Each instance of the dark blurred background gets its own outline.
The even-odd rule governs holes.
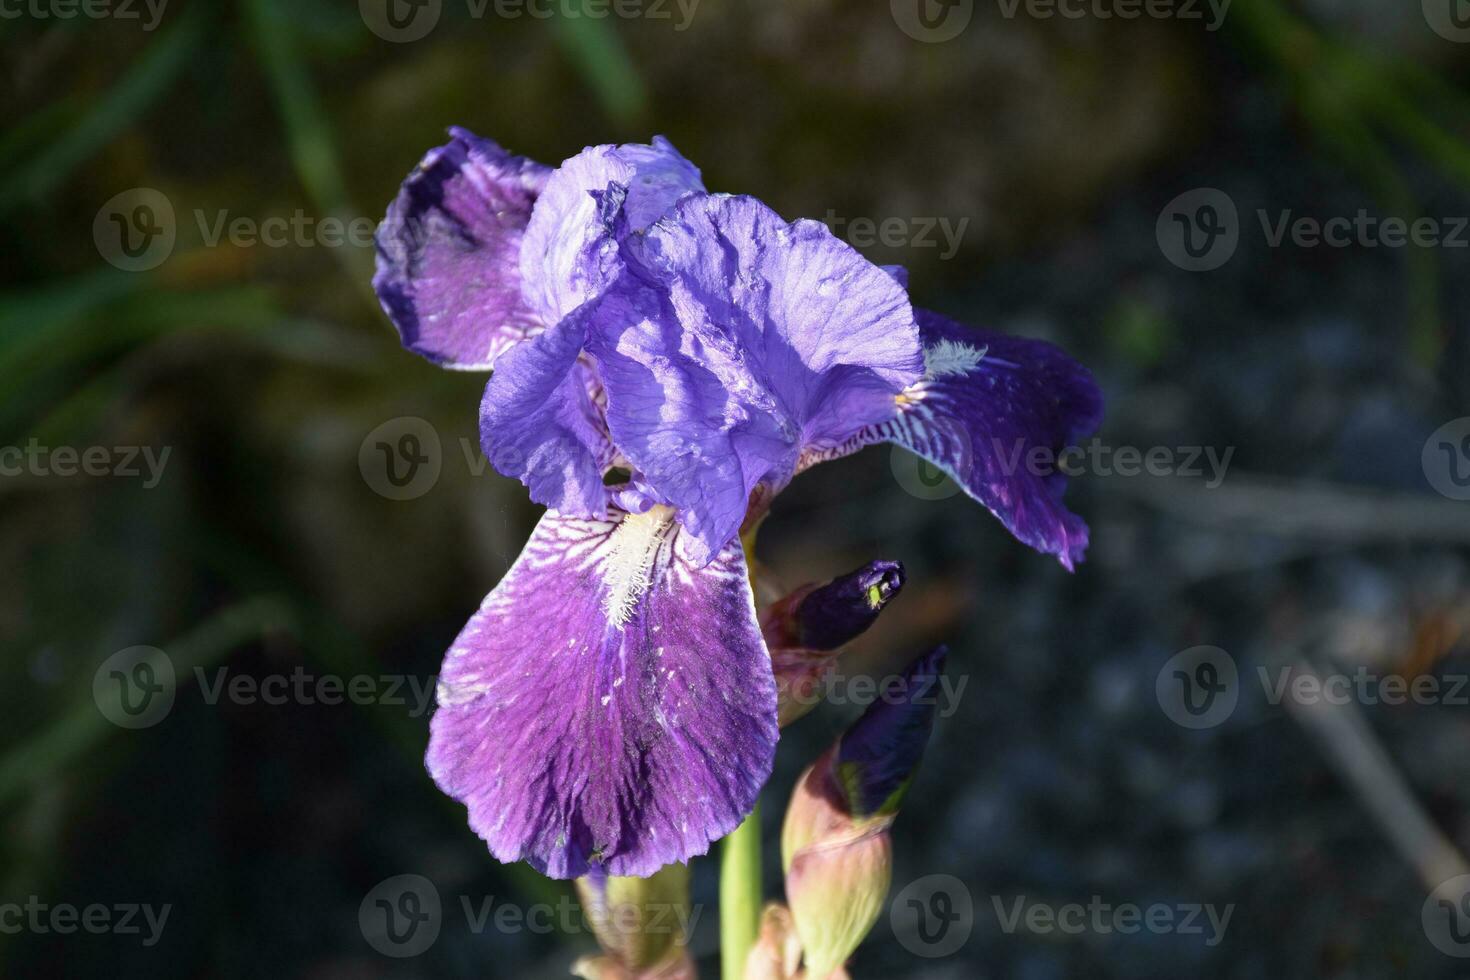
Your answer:
[[[0,6],[0,467],[0,718],[0,906],[0,975],[20,977],[555,977],[595,944],[587,933],[475,925],[483,904],[556,907],[569,890],[493,860],[422,768],[428,717],[418,696],[462,623],[511,562],[538,515],[520,486],[484,467],[475,427],[482,377],[440,371],[400,349],[372,294],[369,230],[418,158],[456,123],[551,164],[590,144],[669,136],[716,189],[756,194],[786,215],[822,218],[875,260],[909,265],[915,302],[980,325],[1054,340],[1095,371],[1109,402],[1098,456],[1068,495],[1094,529],[1089,560],[1073,575],[1010,539],[994,519],[909,458],[880,447],[805,474],[778,501],[759,548],[772,573],[791,587],[882,557],[907,563],[909,589],[844,659],[844,671],[881,677],[932,642],[948,641],[957,686],[895,832],[894,893],[963,908],[938,946],[905,899],[881,919],[852,967],[863,978],[1446,977],[1470,974],[1464,851],[1470,840],[1470,395],[1470,5],[1463,0],[1075,1],[627,0],[608,17],[576,0],[528,9],[449,0],[386,8],[377,0],[170,0],[159,6],[6,0]],[[444,901],[438,939],[412,957],[383,956],[359,916],[373,888],[402,873],[424,876]],[[779,896],[776,832],[793,779],[860,709],[834,702],[787,730],[765,801],[767,894]],[[1175,925],[1122,931],[1110,911],[1079,930],[1008,924],[1016,907],[1168,908]],[[373,447],[408,430],[438,442],[422,481],[394,487]],[[695,863],[696,948],[706,975],[716,976],[715,862]],[[122,676],[168,691],[162,709],[138,715],[111,692]],[[1280,696],[1280,679],[1355,678],[1345,697]],[[49,909],[96,907],[95,928],[61,932]],[[1193,905],[1230,913],[1223,931],[1182,921]],[[1155,472],[1126,475],[1128,448],[1156,459]],[[1183,702],[1188,679],[1209,683],[1219,700]],[[1394,699],[1394,678],[1423,694]]]

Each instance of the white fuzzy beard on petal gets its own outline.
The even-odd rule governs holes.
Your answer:
[[[949,375],[963,375],[977,367],[985,356],[988,348],[976,348],[966,344],[945,339],[923,351],[926,379],[933,379]]]
[[[621,629],[631,617],[634,609],[650,584],[653,562],[671,524],[674,510],[666,505],[658,505],[641,514],[629,514],[613,533],[609,542],[610,553],[602,569],[607,589],[603,608],[612,625]]]

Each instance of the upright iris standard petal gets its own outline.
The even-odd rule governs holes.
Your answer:
[[[552,878],[576,878],[597,868],[616,875],[649,876],[666,864],[687,860],[736,827],[752,807],[771,769],[777,736],[775,689],[739,544],[724,548],[702,569],[678,558],[670,509],[661,507],[613,523],[567,518],[548,511],[517,561],[458,638],[445,658],[427,762],[440,788],[468,806],[471,825],[501,861],[525,860]]]
[[[1065,448],[1095,432],[1102,419],[1103,399],[1090,373],[1060,350],[1046,342],[973,329],[926,310],[916,310],[924,349],[925,377],[899,395],[897,416],[885,423],[870,427],[842,446],[807,453],[802,468],[880,441],[893,441],[935,464],[1000,519],[1019,540],[1045,553],[1056,555],[1069,571],[1082,558],[1088,543],[1088,526],[1061,503],[1067,478],[1054,467],[1037,467],[1036,449],[1052,461]]]
[[[503,355],[486,387],[481,407],[480,426],[482,447],[488,460],[501,473],[524,481],[532,499],[565,514],[600,518],[606,516],[607,491],[602,476],[613,463],[615,452],[608,435],[600,401],[601,386],[589,364],[579,356],[587,333],[579,315],[574,315]]]
[[[382,305],[408,349],[448,368],[488,370],[502,352],[539,329],[543,322],[522,298],[519,264],[521,242],[535,204],[551,173],[549,168],[506,151],[495,143],[455,127],[449,143],[430,151],[404,183],[376,235],[377,270],[373,281]]]
[[[922,358],[912,312],[902,287],[815,221],[789,223],[754,198],[696,194],[681,200],[666,217],[624,244],[630,272],[603,298],[600,313],[590,321],[589,350],[597,360],[608,395],[608,423],[616,444],[649,486],[676,509],[689,534],[689,556],[704,561],[739,529],[751,490],[763,483],[779,488],[789,481],[803,448],[837,445],[894,414],[894,396],[922,376]]]
[[[601,293],[624,272],[617,242],[624,236],[656,218],[681,197],[702,190],[698,172],[667,140],[657,136],[652,144],[589,147],[554,172],[536,206],[521,249],[519,266],[527,299],[542,321],[556,325],[500,363],[485,392],[481,410],[481,444],[497,471],[525,482],[533,499],[565,514],[602,518],[607,496],[601,477],[616,456],[603,422],[603,385],[593,365],[581,355],[589,319],[597,310]]]
[[[550,178],[536,206],[521,246],[519,261],[528,301],[547,323],[556,323],[603,290],[620,270],[616,241],[625,233],[639,231],[658,219],[684,195],[703,191],[699,170],[679,153],[667,139],[657,135],[651,144],[601,145],[588,148],[563,163]]]

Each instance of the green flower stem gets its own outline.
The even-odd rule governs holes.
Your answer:
[[[720,905],[722,980],[742,980],[747,958],[758,937],[762,902],[762,845],[760,829],[759,802],[739,827],[721,842]],[[756,570],[755,548],[759,525],[759,521],[754,525],[740,535],[752,591],[756,592]]]
[[[741,980],[748,955],[758,936],[762,894],[760,812],[759,803],[742,824],[722,841],[719,903],[720,908],[722,980]]]

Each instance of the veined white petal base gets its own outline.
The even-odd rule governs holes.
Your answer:
[[[710,842],[733,830],[750,810],[771,769],[777,737],[775,680],[760,631],[740,543],[729,542],[703,567],[679,558],[677,544],[683,531],[667,508],[602,522],[546,512],[520,556],[450,648],[441,671],[441,700],[432,721],[427,766],[439,786],[468,807],[470,824],[501,861],[525,860],[552,878],[575,878],[599,867],[611,874],[643,876],[706,851]]]
[[[674,510],[666,505],[656,505],[644,513],[628,515],[613,533],[608,543],[609,554],[604,563],[605,587],[604,610],[610,623],[620,629],[624,627],[649,586],[654,560],[672,525]]]

